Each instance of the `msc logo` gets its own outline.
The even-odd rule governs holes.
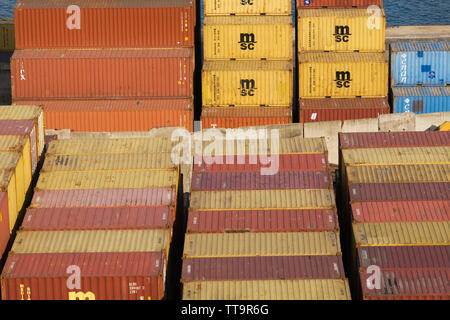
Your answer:
[[[245,6],[246,5],[252,5],[254,4],[253,0],[242,0],[240,1],[241,5]]]
[[[241,50],[254,50],[255,48],[255,44],[257,43],[255,39],[255,35],[253,33],[247,34],[249,33],[241,33],[240,36],[240,41],[238,42],[240,45]]]
[[[335,41],[339,43],[340,42],[348,42],[351,35],[349,26],[335,26],[335,33],[332,35],[335,37]]]
[[[241,79],[240,82],[241,86],[239,89],[241,93],[241,96],[254,96],[255,94],[255,90],[257,90],[255,80],[251,79]]]
[[[337,88],[350,88],[351,83],[352,81],[351,77],[351,73],[348,71],[337,71],[336,74],[336,80],[334,80],[336,83]]]

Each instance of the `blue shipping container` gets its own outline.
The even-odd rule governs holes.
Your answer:
[[[394,105],[394,113],[400,113],[413,112],[419,114],[427,113],[444,112],[450,111],[450,87],[393,87]]]
[[[429,86],[443,86],[450,83],[450,41],[441,42],[400,42],[391,44],[391,66],[392,86],[414,86],[418,85]]]

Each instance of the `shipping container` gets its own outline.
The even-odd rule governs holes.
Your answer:
[[[442,112],[446,112],[450,111],[450,86],[446,87],[392,87],[393,95],[393,109],[394,113],[407,113],[412,112],[418,114]]]
[[[203,108],[201,116],[201,121],[202,129],[215,128],[235,128],[251,126],[261,126],[283,124],[289,124],[293,122],[292,115],[292,107],[277,108],[241,107],[242,108],[228,107],[210,107],[208,108]]]
[[[336,210],[252,210],[240,211],[236,210],[228,211],[190,211],[188,218],[187,233],[222,233],[245,232],[311,232],[338,231],[339,229]]]
[[[444,200],[440,201],[407,201],[399,202],[395,201],[385,202],[364,202],[351,204],[353,214],[352,214],[354,221],[359,222],[415,222],[438,221],[450,221],[450,200]]]
[[[349,285],[347,280],[333,279],[317,279],[311,280],[272,280],[250,281],[211,281],[191,282],[184,285],[183,292],[183,300],[351,300]]]
[[[9,240],[10,234],[10,210],[12,215],[16,214],[10,205],[10,200],[8,197],[9,192],[4,192],[3,189],[0,189],[0,260],[5,251]]]
[[[300,113],[300,122],[303,123],[314,122],[335,121],[339,120],[341,121],[359,119],[377,118],[382,114],[390,114],[390,107],[387,99],[383,98],[367,98],[363,99],[357,98],[347,98],[345,99],[299,99]]]
[[[0,18],[0,51],[8,51],[10,52],[15,50],[15,39],[14,22],[14,18]]]
[[[271,257],[249,257],[227,258],[195,258],[183,260],[182,282],[186,283],[194,281],[216,281],[239,280],[283,280],[314,279],[338,279],[345,278],[344,270],[341,257],[336,256],[275,256]]]
[[[275,2],[271,0],[265,0],[254,2],[243,2],[239,0],[201,0],[203,7],[203,13],[205,16],[222,15],[268,15],[266,16],[275,15],[291,15],[291,0],[279,0]]]
[[[204,47],[204,60],[222,59],[226,60],[233,59],[251,59],[284,60],[293,60],[293,48],[294,44],[292,20],[291,16],[205,16],[203,27]]]
[[[14,11],[16,26],[16,49],[80,48],[113,48],[190,47],[194,46],[195,8],[192,0],[171,0],[161,1],[129,0],[125,2],[118,0],[107,1],[99,0],[86,0],[76,2],[77,7],[70,7],[75,4],[69,0],[45,2],[37,2],[33,0],[19,0]]]
[[[143,97],[182,97],[191,98],[193,94],[193,49],[121,49],[102,50],[16,50],[11,60],[12,94],[13,101],[26,100],[71,99],[75,98],[84,99],[112,99]]]
[[[388,63],[385,53],[299,53],[299,60],[300,87],[299,96],[302,98],[349,98],[362,97],[371,98],[387,97],[388,91]]]
[[[205,61],[203,65],[202,78],[203,90],[202,88],[203,101],[202,99],[203,106],[255,106],[286,107],[292,105],[293,89],[293,65],[292,61]]]
[[[377,6],[381,8],[383,7],[383,0],[297,0],[297,6],[299,10],[310,8],[367,8],[373,6]]]
[[[448,66],[450,62],[450,41],[443,41],[439,42],[395,42],[391,44],[391,86],[444,86],[450,83],[450,70]]]
[[[383,9],[376,11],[361,9],[348,8],[346,9],[320,9],[298,10],[298,41],[299,51],[303,52],[312,51],[347,52],[385,52],[385,39],[386,17]]]
[[[192,99],[136,99],[134,100],[68,100],[16,101],[14,105],[34,104],[43,106],[45,110],[45,124],[47,129],[69,129],[73,131],[102,132],[139,131],[148,131],[154,128],[165,127],[184,127],[192,132],[193,128],[194,107]]]

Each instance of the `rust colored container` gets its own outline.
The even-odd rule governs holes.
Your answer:
[[[378,118],[379,114],[390,114],[390,107],[387,99],[381,98],[369,98],[365,99],[357,98],[351,98],[347,99],[299,99],[300,111],[300,123],[331,121],[339,121],[370,118]]]
[[[166,207],[126,207],[104,208],[64,208],[28,209],[22,224],[21,230],[30,231],[37,231],[44,230],[48,231],[55,230],[88,230],[111,229],[166,229],[173,225],[175,218],[175,212],[174,208]]]
[[[192,258],[183,260],[182,282],[203,281],[251,280],[304,279],[341,279],[345,278],[343,265],[341,257],[335,256],[271,256],[267,257],[245,257],[223,258]]]
[[[256,164],[251,164],[249,156],[239,157],[246,164],[239,164],[237,156],[218,156],[211,160],[216,160],[216,163],[209,164],[204,161],[205,159],[201,157],[194,157],[194,171],[201,172],[260,172],[263,170],[271,173],[275,173],[280,171],[284,172],[301,171],[327,171],[328,167],[328,160],[326,154],[284,154],[280,155],[274,155],[272,163],[267,164],[258,157]]]
[[[67,253],[45,254],[11,254],[7,260],[1,278],[2,300],[150,300],[159,300],[163,298],[166,266],[164,253],[148,252],[131,253]],[[68,283],[72,283],[69,277],[79,270],[81,288],[68,288]]]
[[[125,50],[113,49],[109,50],[36,50],[15,51],[11,59],[12,97],[14,102],[21,100],[75,99],[99,99],[147,97],[184,97],[191,98],[193,94],[193,49],[147,49]]]
[[[155,188],[151,189],[101,189],[79,190],[54,190],[36,191],[33,196],[31,208],[69,208],[126,207],[159,206],[176,206],[176,190],[171,188]]]
[[[365,300],[450,300],[450,285],[448,281],[450,274],[450,268],[445,270],[390,270],[381,272],[381,289],[369,289],[367,285],[367,279],[373,275],[362,272],[360,274],[363,296]]]
[[[75,3],[80,9],[80,23],[79,28],[72,27],[74,22],[70,19],[75,13],[68,14],[68,7],[75,4],[71,0],[49,1],[19,0],[14,11],[16,45],[17,49],[75,48],[124,48],[173,47],[194,47],[195,8],[192,0],[159,0],[155,1],[137,0],[129,0],[125,1],[115,0],[104,1],[100,0],[83,0]]]
[[[67,100],[25,101],[16,101],[15,104],[20,105],[40,105],[44,106],[45,118],[45,125],[46,129],[69,129],[73,131],[102,132],[127,131],[148,131],[154,128],[165,127],[184,127],[193,133],[194,114],[193,99],[150,99],[136,100]]]
[[[330,174],[326,172],[279,172],[274,175],[263,175],[259,172],[208,172],[206,173],[194,173],[192,177],[191,191],[224,190],[249,190],[272,189],[331,189],[334,185]]]
[[[383,8],[383,0],[306,0],[297,0],[297,6],[299,9],[314,8],[366,8],[373,5]]]
[[[209,233],[254,232],[304,232],[309,231],[313,232],[334,231],[338,231],[339,228],[336,210],[250,210],[242,211],[193,211],[189,213],[187,231],[189,233]]]
[[[379,148],[402,147],[423,147],[446,146],[450,146],[450,132],[380,132],[376,133],[340,133],[339,138],[341,148],[345,149],[366,148]]]
[[[261,126],[283,124],[288,124],[292,123],[292,108],[270,108],[249,107],[251,108],[244,107],[240,108],[230,107],[211,107],[207,108],[205,107],[202,111],[201,119],[202,129],[215,128],[235,128],[251,126]]]
[[[350,194],[350,198],[352,202],[379,201],[405,201],[448,200],[450,192],[450,183],[372,183],[370,184],[354,184],[349,186]]]
[[[438,221],[450,221],[450,200],[443,200],[441,201],[406,201],[398,202],[394,201],[384,202],[362,202],[352,204],[352,212],[353,220],[357,222],[415,222]]]
[[[0,192],[0,259],[4,252],[8,243],[10,236],[9,214],[8,203],[8,196],[6,192]]]

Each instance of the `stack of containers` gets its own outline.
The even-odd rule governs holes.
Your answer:
[[[381,299],[449,299],[448,276],[450,269],[450,214],[450,160],[450,132],[413,132],[409,133],[366,133],[344,134],[340,136],[342,180],[346,202],[345,208],[347,228],[352,235],[351,244],[352,267],[355,290],[366,300]]]
[[[7,300],[136,300],[163,299],[165,292],[165,283],[168,255],[176,213],[179,170],[171,161],[171,152],[174,144],[167,138],[113,139],[57,140],[50,143],[30,207],[27,211],[21,229],[18,233],[1,275],[2,299]]]
[[[183,126],[193,132],[193,95],[195,4],[192,0],[147,1],[143,0],[80,0],[75,6],[71,0],[51,1],[18,0],[15,10],[16,34],[16,50],[11,61],[12,83],[12,96],[14,104],[32,104],[43,105],[46,115],[46,128],[51,129],[70,129],[76,131],[145,131],[156,127]]]
[[[385,52],[385,17],[382,0],[297,0],[298,12],[299,85],[299,93],[300,123],[341,120],[339,121],[364,118],[375,118],[379,115],[389,113],[390,109],[387,98],[388,92],[388,64]]]
[[[202,162],[201,155],[195,158],[189,216],[184,248],[182,280],[183,286],[183,299],[216,300],[308,300],[343,300],[350,299],[350,291],[343,267],[339,237],[339,228],[332,179],[328,170],[325,140],[296,138],[280,140],[279,154],[269,154],[270,162],[278,164],[276,173],[268,168],[266,160],[252,151],[251,143],[247,141],[245,154],[227,150],[227,156],[222,156],[218,151],[213,159],[224,163]],[[244,164],[238,164],[239,155],[245,157]],[[266,168],[271,174],[263,175]]]
[[[15,46],[14,41],[14,18],[0,18],[0,104],[10,104],[11,102],[10,61]]]
[[[450,111],[450,41],[442,41],[440,42],[398,42],[391,44],[391,82],[393,94],[393,107],[395,113],[404,113],[411,112],[419,114]]]
[[[7,246],[9,239],[25,201],[42,152],[44,143],[43,112],[42,108],[38,107],[22,107],[0,106],[0,259],[3,254]]]
[[[201,118],[203,129],[214,128],[235,128],[245,126],[251,126],[292,123],[293,83],[293,66],[295,30],[293,26],[292,0],[272,1],[266,0],[255,3],[240,1],[204,0],[202,16],[203,61],[202,84],[203,105]]]

